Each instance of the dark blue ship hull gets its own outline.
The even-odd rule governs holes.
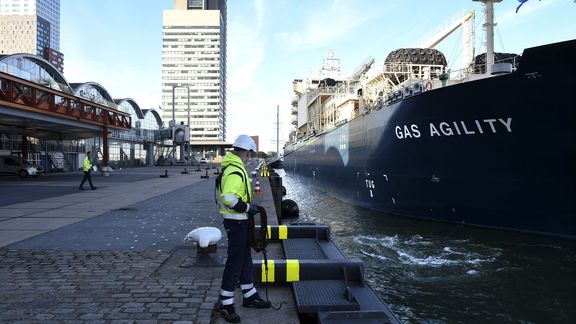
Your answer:
[[[314,184],[341,199],[353,204],[390,213],[469,225],[534,233],[576,239],[576,60],[576,40],[565,42],[527,49],[517,70],[510,74],[434,89],[381,108],[304,142],[286,147],[284,160],[285,170],[310,178]]]

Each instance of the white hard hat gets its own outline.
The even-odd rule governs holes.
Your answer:
[[[255,142],[253,140],[250,136],[246,135],[241,135],[236,138],[236,139],[232,146],[235,147],[250,151],[256,152],[257,151]]]

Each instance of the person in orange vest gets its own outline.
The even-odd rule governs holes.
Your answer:
[[[90,157],[90,151],[88,151],[83,161],[83,171],[84,175],[78,190],[86,190],[82,187],[87,179],[89,183],[90,184],[91,190],[95,190],[98,188],[93,185],[91,178],[92,164]]]

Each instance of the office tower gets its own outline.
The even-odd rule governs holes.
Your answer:
[[[60,0],[0,0],[0,54],[4,54],[27,53],[42,56],[53,64],[61,71],[63,71],[63,55],[59,51],[60,36],[59,32],[60,26]]]
[[[184,123],[190,125],[190,141],[191,145],[203,143],[208,144],[225,142],[226,115],[226,0],[174,0],[173,10],[163,10],[162,63],[162,104],[164,120],[175,120],[176,124]]]

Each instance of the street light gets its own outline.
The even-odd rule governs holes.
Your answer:
[[[175,120],[175,89],[181,87],[186,87],[187,89],[187,93],[188,99],[187,97],[188,110],[188,114],[187,118],[188,120],[188,124],[187,124],[190,128],[190,86],[188,85],[174,84],[172,86],[172,108],[173,106],[172,119],[175,125],[176,121]]]
[[[174,127],[176,126],[175,113],[175,89],[179,87],[186,87],[187,89],[187,125],[189,129],[190,127],[190,85],[173,84],[172,87],[172,104],[173,110],[172,115],[172,119]],[[188,138],[188,160],[190,160],[190,141]],[[183,156],[183,154],[181,154],[180,159],[181,161]]]

